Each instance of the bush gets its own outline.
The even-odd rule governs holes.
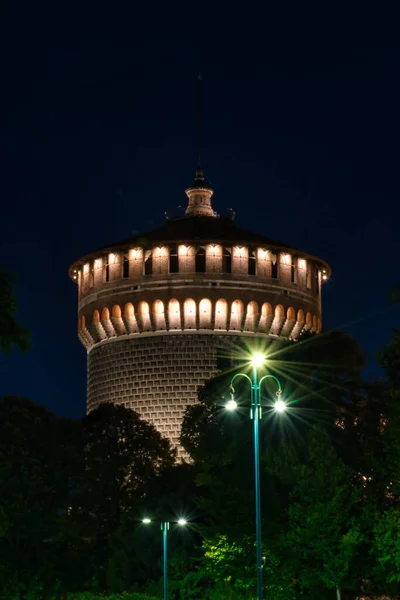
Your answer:
[[[96,594],[89,592],[84,593],[80,593],[68,594],[67,599],[70,600],[160,600],[160,599],[143,593],[135,592],[126,592],[108,595],[102,595]]]

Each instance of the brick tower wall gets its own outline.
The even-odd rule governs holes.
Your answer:
[[[154,424],[162,435],[169,438],[173,445],[178,447],[178,455],[185,455],[179,445],[179,439],[182,420],[186,407],[197,402],[198,387],[217,374],[217,352],[235,342],[236,336],[212,334],[193,334],[173,334],[125,339],[116,339],[93,347],[88,355],[88,411],[95,409],[101,402],[111,402],[123,405],[136,411],[145,419]]]
[[[276,243],[233,241],[244,232],[221,222],[222,232],[228,238],[211,237],[197,232],[198,219],[210,218],[203,225],[213,231],[219,219],[213,216],[178,220],[166,225],[169,233],[164,232],[159,239],[142,237],[96,251],[76,261],[70,268],[70,276],[78,286],[78,335],[88,354],[88,384],[87,411],[91,411],[103,402],[119,403],[133,409],[155,425],[174,445],[178,445],[182,418],[187,405],[195,403],[199,386],[217,373],[217,348],[233,343],[240,337],[298,339],[303,331],[320,332],[322,327],[321,312],[321,286],[330,277],[330,267],[318,258]],[[198,203],[197,195],[203,191],[196,186],[193,192],[195,211],[210,204]]]

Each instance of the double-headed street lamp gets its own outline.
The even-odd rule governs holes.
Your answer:
[[[253,355],[251,361],[253,369],[253,376],[252,380],[246,373],[236,373],[230,381],[231,399],[226,403],[226,408],[232,411],[236,409],[238,405],[234,398],[234,389],[233,384],[236,379],[240,377],[246,378],[250,384],[251,393],[250,398],[251,402],[250,417],[254,423],[254,453],[255,475],[255,491],[256,513],[256,550],[257,572],[257,596],[258,600],[262,600],[262,561],[261,538],[261,508],[260,485],[260,469],[259,446],[259,421],[262,417],[261,394],[261,386],[262,382],[269,378],[274,380],[278,387],[276,400],[273,407],[276,412],[281,413],[285,411],[287,407],[285,403],[281,398],[282,390],[280,382],[274,375],[267,374],[258,380],[258,367],[261,367],[265,362],[265,356],[259,353]]]
[[[163,566],[164,600],[167,600],[168,596],[168,574],[167,551],[167,540],[168,532],[170,528],[170,521],[161,521],[161,529],[163,536]],[[184,526],[188,523],[185,519],[181,518],[176,522],[180,526]],[[151,519],[147,518],[142,519],[143,524],[151,524]]]

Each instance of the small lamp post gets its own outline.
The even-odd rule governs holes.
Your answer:
[[[236,379],[240,377],[244,377],[249,381],[251,393],[250,397],[251,403],[250,417],[254,423],[254,454],[255,476],[256,530],[256,552],[257,574],[257,596],[258,600],[262,600],[262,561],[261,538],[261,507],[260,484],[259,432],[259,421],[262,417],[261,394],[261,383],[270,377],[275,381],[278,387],[277,394],[277,398],[274,404],[274,410],[279,413],[283,413],[287,407],[285,402],[281,399],[282,389],[279,379],[273,375],[267,374],[258,380],[258,367],[261,367],[265,362],[265,355],[258,353],[252,356],[251,362],[253,369],[253,375],[252,379],[245,373],[238,373],[234,375],[230,382],[231,398],[226,405],[226,409],[233,411],[238,407],[237,403],[234,397],[234,389],[233,384]]]
[[[168,532],[170,528],[170,521],[161,521],[161,529],[163,537],[163,574],[164,600],[168,600],[168,573],[167,550],[167,544]],[[184,526],[188,523],[185,519],[181,518],[176,522],[180,526]],[[147,518],[143,518],[141,523],[147,524],[151,524],[151,519]]]

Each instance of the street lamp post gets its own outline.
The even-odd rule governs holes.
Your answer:
[[[163,521],[161,524],[161,528],[163,536],[163,574],[164,596],[164,600],[167,600],[168,596],[168,573],[167,550],[167,540],[169,528],[169,522]]]
[[[161,528],[163,539],[163,576],[164,600],[168,600],[168,568],[167,553],[168,543],[167,545],[168,537],[168,532],[170,528],[170,524],[169,521],[161,521]],[[181,526],[185,526],[187,523],[185,519],[181,518],[176,522]],[[145,524],[150,524],[152,519],[145,518],[141,520]]]
[[[233,384],[236,379],[240,377],[246,378],[250,384],[251,393],[250,398],[251,402],[250,417],[253,421],[254,425],[254,456],[255,478],[255,498],[256,520],[256,553],[257,575],[257,596],[258,600],[262,600],[262,588],[263,584],[262,569],[261,525],[261,505],[260,482],[260,466],[259,443],[259,422],[262,417],[261,392],[261,385],[264,380],[271,378],[276,381],[278,388],[277,399],[273,408],[278,412],[282,412],[286,409],[286,405],[280,397],[282,393],[281,385],[277,377],[269,374],[264,376],[259,380],[258,377],[258,368],[264,364],[265,358],[263,354],[255,354],[252,358],[253,375],[252,379],[245,373],[238,373],[234,375],[230,383],[230,387],[232,394],[231,399],[225,407],[229,410],[233,410],[237,408],[237,404],[234,398],[234,389]]]

